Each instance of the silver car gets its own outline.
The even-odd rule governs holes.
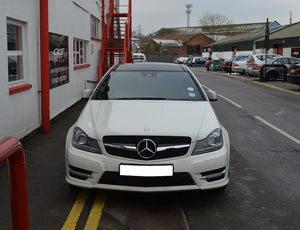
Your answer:
[[[250,55],[236,55],[233,59],[232,63],[232,67],[231,67],[233,72],[242,73],[240,74],[245,74],[245,72],[247,65],[247,60],[249,56]]]
[[[282,56],[275,54],[266,54],[268,55],[262,54],[258,54],[260,55],[249,55],[248,59],[247,60],[247,66],[246,71],[245,71],[248,76],[254,76],[259,77],[260,75],[260,71],[261,67],[265,64],[270,64],[276,58],[282,57]]]

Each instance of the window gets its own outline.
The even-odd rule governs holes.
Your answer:
[[[78,39],[74,39],[73,42],[73,55],[74,65],[83,65],[87,63],[87,51],[88,43],[86,41]]]
[[[12,82],[24,79],[23,70],[23,57],[22,36],[22,25],[14,22],[8,21],[7,22],[7,41],[8,69],[8,82]]]
[[[94,38],[100,38],[99,27],[99,21],[96,17],[92,16],[91,17],[91,26],[90,24],[91,28],[90,27],[91,31],[91,37]]]

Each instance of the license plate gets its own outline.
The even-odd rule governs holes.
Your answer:
[[[120,175],[123,176],[132,176],[151,177],[169,176],[173,176],[173,165],[127,165],[121,164],[120,167]]]
[[[295,73],[295,69],[290,69],[290,73]]]

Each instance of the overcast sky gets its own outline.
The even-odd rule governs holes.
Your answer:
[[[289,24],[290,11],[292,11],[293,22],[300,21],[300,0],[220,0],[212,0],[208,1],[198,0],[132,0],[132,29],[138,32],[140,26],[141,33],[148,34],[156,31],[164,27],[184,27],[187,25],[186,4],[192,4],[190,19],[190,26],[199,26],[199,19],[203,14],[204,12],[211,13],[218,13],[228,17],[230,19],[235,23],[246,23],[265,22],[268,17],[270,22],[276,20],[282,25]]]

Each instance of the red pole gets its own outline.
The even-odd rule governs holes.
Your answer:
[[[49,109],[50,105],[49,92],[49,41],[48,15],[48,0],[40,0],[40,36],[41,70],[41,108],[42,126],[42,130],[45,134],[50,132],[50,113]]]
[[[10,182],[10,190],[11,210],[13,226],[13,230],[29,230],[28,200],[27,191],[26,177],[25,158],[23,149],[22,145],[16,138],[12,137],[8,137],[0,141],[0,163],[7,159],[8,161],[8,166]]]

